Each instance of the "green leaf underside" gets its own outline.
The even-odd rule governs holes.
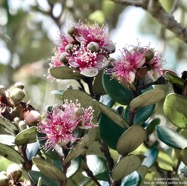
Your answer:
[[[62,99],[66,99],[71,100],[75,103],[77,99],[78,101],[81,105],[81,107],[88,108],[90,106],[92,107],[94,111],[94,115],[93,122],[96,123],[97,123],[100,112],[99,108],[98,107],[97,101],[96,101],[86,93],[82,91],[73,89],[69,90],[64,91],[62,98]]]
[[[38,180],[41,176],[42,180],[42,186],[59,186],[61,185],[57,182],[59,181],[56,181],[52,179],[51,179],[47,176],[46,176],[40,172],[31,170],[28,172],[28,174],[30,178],[34,183],[35,184],[39,183],[38,182]]]
[[[135,125],[144,123],[153,113],[155,109],[155,105],[149,105],[149,106],[138,108],[136,112],[134,117],[133,124],[135,124]],[[129,114],[130,110],[130,108],[128,105],[127,107],[124,114],[124,118],[128,121],[129,121],[129,117],[130,113]]]
[[[108,95],[114,100],[119,103],[123,105],[125,105],[129,104],[131,100],[132,100],[134,96],[133,97],[133,92],[127,88],[126,88],[120,84],[117,80],[111,78],[109,75],[103,74],[103,80],[102,78],[103,86]]]
[[[118,153],[124,156],[133,151],[142,144],[145,139],[146,139],[147,135],[147,134],[146,130],[142,127],[138,125],[133,125],[133,126],[127,129],[120,137],[117,143],[117,149]]]
[[[120,136],[122,135],[125,130],[125,129],[116,124],[114,121],[109,118],[104,114],[101,114],[99,121],[99,130],[101,138],[109,147],[115,150],[116,150],[116,146]]]
[[[49,71],[51,75],[55,78],[60,79],[80,79],[84,77],[83,75],[82,75],[78,72],[74,70],[74,69],[67,66],[63,66],[59,67],[54,67],[50,68],[50,71]]]
[[[187,128],[187,98],[178,94],[172,93],[166,97],[164,104],[164,112],[166,116],[169,120],[172,123],[176,126],[180,128]]]
[[[128,155],[130,156],[127,156],[123,158],[117,163],[112,172],[112,175],[114,179],[118,181],[119,180],[123,178],[129,174],[130,174],[134,171],[138,169],[138,168],[141,164],[141,162],[138,156],[132,155]]]
[[[36,142],[36,140],[37,128],[33,126],[34,127],[31,127],[27,129],[23,130],[19,133],[16,135],[15,142],[16,145],[22,145],[30,143]]]
[[[18,152],[12,148],[4,144],[1,144],[0,142],[0,155],[1,155],[6,158],[9,159],[9,160],[19,164],[24,162],[24,160],[22,156],[21,156],[19,152]]]
[[[187,139],[186,139],[180,134],[172,130],[171,129],[164,126],[157,126],[156,128],[158,137],[160,140],[169,146],[176,148],[181,150],[182,149],[185,147],[187,147]]]
[[[0,116],[0,125],[1,125],[9,131],[14,133],[19,130],[17,128],[10,120],[9,120],[5,118],[2,116]]]
[[[61,181],[65,179],[66,179],[66,177],[64,173],[58,168],[52,164],[43,159],[37,158],[33,158],[33,162],[38,168],[41,172],[42,173],[46,176],[50,177],[51,179],[60,180],[58,181],[62,180]]]

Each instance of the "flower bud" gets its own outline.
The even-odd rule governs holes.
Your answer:
[[[1,172],[0,173],[0,186],[9,186],[9,180],[10,180],[8,176],[3,172],[5,171]]]
[[[66,52],[63,52],[60,56],[60,61],[66,65],[68,63],[68,59],[66,58],[70,55]]]
[[[12,88],[14,89],[10,90],[10,97],[14,104],[16,105],[20,103],[23,99],[25,97],[25,93],[22,89],[18,88]]]
[[[22,171],[19,165],[15,164],[12,164],[8,166],[7,170],[7,174],[13,181],[15,184],[18,180],[19,182],[19,180],[22,175]]]
[[[87,46],[88,49],[92,52],[97,52],[99,49],[99,47],[98,43],[94,42],[90,42]]]
[[[27,125],[25,121],[21,120],[18,124],[19,130],[21,131],[27,128]]]
[[[30,110],[32,111],[27,111],[24,116],[24,119],[26,123],[30,126],[34,125],[41,121],[41,116],[39,112],[35,110]]]
[[[146,62],[148,62],[153,59],[154,55],[154,53],[153,49],[150,49],[145,52]]]
[[[24,88],[24,84],[22,82],[18,82],[14,84],[14,87],[19,88],[23,90]]]

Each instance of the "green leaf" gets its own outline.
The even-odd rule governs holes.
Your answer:
[[[80,156],[76,158],[72,160],[71,159],[71,163],[67,170],[66,177],[67,175],[67,179],[68,178],[74,175],[80,167],[81,161],[81,156]]]
[[[154,89],[147,91],[135,98],[131,101],[129,107],[130,105],[130,108],[134,109],[147,106],[154,104],[162,100],[165,96],[165,91],[162,89],[154,88],[156,89]]]
[[[124,156],[133,151],[142,144],[145,139],[146,139],[147,135],[147,134],[146,130],[142,127],[138,125],[133,125],[124,132],[120,137],[117,143],[117,148],[118,153]]]
[[[158,137],[160,140],[169,146],[176,148],[181,150],[182,149],[185,147],[187,147],[187,139],[186,139],[180,134],[174,131],[169,128],[162,126],[157,126],[156,128]]]
[[[156,118],[152,120],[146,127],[147,133],[148,135],[152,134],[155,130],[155,127],[160,124],[160,120],[161,122],[160,118]]]
[[[15,144],[18,145],[22,145],[30,143],[36,142],[36,139],[37,129],[34,125],[33,127],[31,127],[27,129],[23,130],[19,133],[16,135],[15,140]]]
[[[49,73],[50,71],[50,73],[54,78],[61,79],[81,79],[85,76],[82,75],[74,69],[66,66],[62,66],[60,67],[54,67],[50,68]]]
[[[143,165],[149,168],[157,161],[158,153],[157,145],[153,145],[153,146],[149,148],[147,152],[144,154],[146,157],[143,162],[142,165]]]
[[[176,126],[180,128],[187,128],[187,97],[182,96],[178,94],[172,93],[166,97],[164,104],[164,112],[166,116],[169,120],[172,123]]]
[[[143,180],[147,173],[148,173],[149,169],[148,167],[144,165],[140,165],[137,170],[138,174],[140,175],[142,180]]]
[[[125,105],[129,104],[131,100],[132,100],[134,96],[133,97],[133,92],[127,88],[126,88],[120,84],[117,80],[111,78],[109,75],[103,74],[103,78],[102,83],[103,81],[103,86],[108,95],[114,100],[119,103],[123,105]]]
[[[141,162],[138,156],[132,155],[128,155],[130,156],[127,156],[123,158],[117,163],[112,172],[112,177],[117,181],[123,178],[137,169],[138,169],[138,168],[141,164]]]
[[[82,91],[73,89],[70,90],[68,90],[64,91],[62,99],[66,99],[71,100],[74,102],[76,102],[77,99],[79,103],[80,103],[82,107],[87,108],[90,106],[92,107],[94,111],[94,115],[93,122],[96,123],[98,122],[98,118],[100,114],[100,109],[98,107],[97,101],[96,101],[90,96],[86,93]]]
[[[46,176],[40,172],[31,170],[28,172],[29,179],[30,178],[34,184],[37,184],[40,177],[42,178],[42,186],[60,186],[60,183],[59,185],[58,181],[50,179],[48,176]]]
[[[42,173],[50,178],[52,178],[52,179],[61,181],[66,179],[66,177],[64,173],[58,168],[52,164],[43,159],[37,158],[33,158],[32,162],[33,160],[33,162],[38,168]]]
[[[116,146],[120,136],[122,135],[125,130],[125,129],[116,124],[116,123],[104,114],[101,114],[99,121],[99,130],[101,139],[111,148],[115,150],[116,150]]]
[[[148,105],[150,106],[142,107],[137,109],[134,117],[133,124],[138,125],[144,123],[153,113],[155,109],[155,105]],[[128,105],[127,107],[124,114],[124,118],[128,121],[129,121],[130,112],[130,108]]]
[[[103,71],[99,71],[99,73],[95,78],[93,82],[93,92],[95,96],[99,95],[103,95],[106,94],[106,93],[103,87],[102,81],[102,77]]]
[[[117,112],[110,108],[100,103],[98,103],[98,105],[102,113],[104,114],[109,118],[115,123],[121,127],[123,127],[128,128],[129,126],[126,120],[121,117]]]
[[[87,162],[86,160],[87,164],[87,165],[92,172],[94,176],[95,176],[97,180],[103,180],[107,181],[109,178],[108,179],[109,173],[106,162],[107,161],[103,158],[99,157],[95,155],[88,155],[86,156]],[[85,172],[84,175],[86,176]]]
[[[9,120],[2,116],[0,116],[0,125],[1,125],[9,131],[14,134],[18,131],[18,128]]]
[[[0,143],[10,146],[15,146],[15,142],[14,144],[15,140],[15,137],[11,135],[1,134],[0,137]]]
[[[181,161],[186,165],[187,165],[187,157],[186,159],[187,155],[187,147],[183,148],[180,154]]]
[[[141,182],[141,178],[139,174],[138,175],[137,171],[135,171],[133,172],[127,176],[122,180],[121,186],[139,186]]]
[[[22,164],[24,161],[23,157],[21,156],[19,152],[18,152],[14,149],[4,144],[1,144],[0,142],[0,155],[1,155],[13,162],[20,164]]]

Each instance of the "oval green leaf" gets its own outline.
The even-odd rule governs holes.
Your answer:
[[[111,78],[109,75],[103,74],[103,78],[102,80],[103,86],[108,95],[114,100],[119,103],[123,105],[125,105],[129,104],[132,99],[134,98],[133,93],[132,91],[127,88],[123,86],[116,80]]]
[[[160,140],[169,146],[176,148],[181,150],[182,149],[185,147],[187,147],[187,139],[186,139],[180,134],[174,131],[169,128],[162,126],[157,126],[156,128],[158,137]]]
[[[87,108],[90,106],[92,107],[94,111],[94,115],[93,122],[96,123],[98,122],[98,118],[100,114],[100,110],[99,110],[97,102],[90,96],[86,93],[82,91],[73,89],[70,90],[68,90],[64,91],[62,98],[62,99],[66,99],[71,100],[74,102],[76,102],[77,99],[79,103],[80,103],[82,107]]]
[[[156,126],[160,124],[161,121],[160,118],[156,118],[154,119],[149,123],[148,124],[146,127],[147,133],[148,135],[152,134],[155,130]]]
[[[186,147],[184,148],[183,148],[180,154],[181,161],[186,165],[187,165],[187,147]]]
[[[124,132],[119,139],[117,143],[117,148],[118,153],[124,156],[133,151],[142,144],[145,139],[146,139],[147,135],[147,134],[146,130],[142,127],[138,125],[133,125]]]
[[[60,183],[59,185],[58,181],[50,179],[48,176],[46,176],[40,172],[31,170],[28,172],[29,179],[30,178],[34,184],[37,184],[40,177],[41,179],[42,177],[42,186],[60,186]]]
[[[100,103],[98,103],[98,105],[102,113],[103,113],[115,123],[119,125],[119,126],[123,128],[124,126],[124,128],[128,128],[129,126],[126,120],[122,118],[119,114],[110,108]]]
[[[18,145],[22,145],[30,143],[36,142],[37,128],[33,126],[34,127],[31,127],[27,129],[23,130],[19,133],[16,135],[15,140],[15,144]]]
[[[33,162],[43,174],[49,177],[49,178],[61,181],[66,179],[66,177],[64,173],[58,168],[52,164],[43,159],[37,158],[33,158],[32,162],[33,160]]]
[[[52,76],[57,79],[80,79],[84,77],[84,76],[79,73],[79,72],[74,69],[67,66],[63,66],[59,67],[54,67],[50,68],[50,70],[49,71]]]
[[[115,150],[116,150],[116,147],[118,140],[125,130],[125,128],[121,127],[118,125],[112,120],[104,114],[101,114],[99,121],[99,130],[101,139],[111,148]]]
[[[147,106],[157,103],[162,100],[165,96],[165,91],[162,89],[155,88],[155,89],[150,90],[146,92],[145,92],[132,100],[130,103],[130,108],[134,109]]]
[[[128,155],[130,156],[127,156],[122,159],[117,163],[112,172],[112,177],[117,181],[123,178],[134,171],[138,169],[138,168],[141,164],[141,162],[138,156],[132,155]]]
[[[1,144],[0,142],[0,155],[1,155],[6,158],[13,162],[20,164],[22,164],[24,161],[23,157],[21,156],[19,152],[18,152],[14,149],[4,144]]]
[[[182,96],[178,94],[172,93],[166,97],[164,104],[164,112],[166,116],[169,120],[172,123],[176,126],[180,128],[187,128],[187,97]]]

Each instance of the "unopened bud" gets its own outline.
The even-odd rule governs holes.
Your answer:
[[[24,84],[22,82],[18,82],[14,84],[14,87],[22,89],[24,89]]]
[[[25,96],[25,93],[22,89],[18,88],[13,88],[15,89],[10,90],[10,97],[14,103],[14,104],[18,104],[22,101]]]
[[[99,47],[98,43],[94,42],[90,42],[87,46],[88,49],[92,52],[97,52],[99,49]]]
[[[5,171],[1,172],[0,173],[0,186],[9,186],[9,180],[10,180],[8,176],[3,172]]]
[[[20,122],[19,120],[18,126],[20,131],[25,130],[27,127],[27,125],[25,121],[21,120]]]
[[[41,116],[39,112],[35,110],[30,110],[32,111],[27,111],[24,116],[24,119],[26,123],[30,126],[34,125],[41,121]]]
[[[15,184],[18,180],[19,182],[19,180],[22,175],[22,171],[19,165],[15,164],[12,164],[8,166],[7,170],[7,174],[14,182]]]
[[[65,51],[68,53],[71,53],[74,46],[73,44],[69,44],[65,47]]]
[[[60,61],[66,65],[68,62],[68,58],[66,58],[70,55],[66,52],[62,53],[60,57]]]
[[[145,55],[146,59],[146,62],[148,62],[153,59],[154,55],[154,50],[152,49],[150,49],[146,51]]]

